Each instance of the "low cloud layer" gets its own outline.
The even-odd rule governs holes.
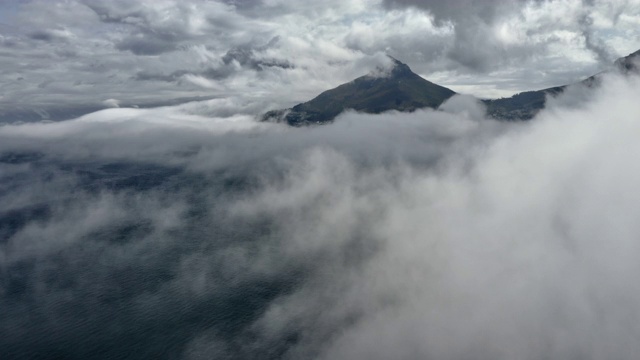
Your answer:
[[[0,126],[0,340],[0,348],[11,358],[62,358],[291,359],[516,359],[633,359],[638,352],[640,289],[635,277],[639,270],[637,167],[640,79],[609,75],[585,103],[581,88],[555,100],[530,123],[507,123],[484,119],[482,105],[470,97],[453,97],[440,110],[372,115],[345,113],[329,126],[302,128],[255,122],[250,114],[235,111],[244,105],[224,99],[153,109],[110,108],[72,121]]]

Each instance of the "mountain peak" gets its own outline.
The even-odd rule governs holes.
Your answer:
[[[331,122],[337,116],[344,111],[349,109],[367,113],[379,113],[390,110],[409,111],[427,107],[436,108],[456,92],[428,81],[416,74],[405,64],[394,58],[389,56],[392,61],[390,66],[384,68],[380,67],[373,72],[330,90],[325,91],[312,100],[297,105],[290,109],[271,111],[263,115],[263,120],[285,121],[290,125],[296,126]]]
[[[401,77],[401,76],[414,75],[418,76],[411,70],[409,66],[403,63],[392,57],[390,58],[394,61],[394,66],[392,70],[392,76]]]
[[[368,76],[373,77],[380,77],[395,78],[404,77],[412,75],[417,75],[413,73],[409,66],[403,63],[390,55],[386,56],[392,61],[385,66],[379,66],[374,70],[369,73]]]

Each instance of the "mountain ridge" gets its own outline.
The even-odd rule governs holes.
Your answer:
[[[349,82],[323,92],[316,97],[287,109],[269,111],[262,116],[262,121],[284,122],[292,126],[298,126],[329,123],[345,110],[353,110],[361,112],[375,114],[391,110],[409,112],[424,108],[436,109],[449,98],[457,94],[452,90],[429,81],[412,72],[409,66],[390,56],[393,65],[387,76],[364,75]],[[529,120],[545,107],[547,98],[560,95],[569,86],[580,84],[590,87],[598,84],[602,72],[575,83],[519,93],[507,98],[493,99],[479,99],[486,107],[487,116],[501,120]],[[639,72],[640,50],[614,61],[614,69],[623,73]]]
[[[494,118],[502,120],[528,120],[534,117],[537,113],[545,107],[548,96],[554,97],[563,93],[569,86],[580,85],[588,87],[592,87],[598,84],[601,75],[612,70],[606,70],[575,83],[552,87],[539,90],[527,91],[519,93],[507,98],[481,100],[487,108],[487,115]],[[613,70],[626,74],[639,71],[638,63],[640,60],[640,49],[624,57],[617,59],[613,64]]]

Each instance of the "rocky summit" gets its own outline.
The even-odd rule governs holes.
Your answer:
[[[410,112],[422,108],[436,108],[456,93],[451,90],[428,81],[416,74],[405,64],[391,57],[392,63],[390,69],[379,69],[375,72],[358,78],[350,82],[324,92],[315,98],[307,102],[299,104],[290,109],[270,111],[263,116],[263,120],[285,122],[293,126],[329,123],[343,111],[351,109],[357,111],[367,113],[379,113],[394,110]]]

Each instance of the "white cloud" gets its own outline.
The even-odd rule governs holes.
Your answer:
[[[108,100],[104,100],[103,103],[105,106],[114,108],[115,107],[119,107],[119,105],[120,101],[116,99],[106,99]]]
[[[449,157],[443,172],[393,170],[389,173],[362,172],[346,158],[324,150],[303,160],[306,168],[294,173],[285,187],[266,191],[264,199],[250,204],[266,213],[283,212],[289,241],[282,245],[296,258],[313,259],[326,257],[331,265],[322,265],[307,286],[273,304],[260,324],[268,337],[299,330],[303,337],[289,355],[292,359],[319,353],[326,359],[451,358],[508,359],[563,358],[579,356],[589,360],[605,357],[630,358],[639,350],[633,340],[638,331],[640,289],[632,276],[640,270],[635,259],[640,248],[636,240],[638,208],[635,188],[640,174],[632,165],[637,148],[634,136],[640,128],[633,114],[637,113],[638,80],[611,79],[600,92],[597,100],[579,109],[556,108],[544,112],[529,124],[517,126],[475,151],[471,165]],[[350,247],[374,253],[365,259],[348,256]],[[299,209],[314,203],[308,212],[290,212],[285,209]],[[366,243],[357,243],[359,231],[365,231]]]

